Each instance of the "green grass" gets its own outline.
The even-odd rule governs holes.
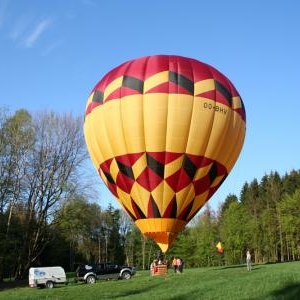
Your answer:
[[[99,281],[93,285],[89,285],[71,282],[68,286],[58,286],[52,289],[41,289],[25,287],[6,289],[0,292],[0,299],[25,299],[49,299],[53,300],[82,299],[149,299],[153,300],[172,299],[188,299],[195,300],[199,299],[236,300],[249,299],[253,300],[260,299],[264,300],[271,299],[284,299],[295,300],[300,299],[300,262],[262,265],[256,265],[251,272],[247,272],[245,265],[239,266],[223,267],[192,269],[185,269],[182,274],[174,274],[170,269],[168,275],[159,277],[151,277],[148,271],[140,271],[130,280],[123,280]]]

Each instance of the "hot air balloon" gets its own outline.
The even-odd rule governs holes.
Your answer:
[[[161,249],[165,253],[188,223],[217,190],[233,167],[239,155],[244,141],[246,126],[246,118],[244,104],[239,94],[231,82],[221,73],[211,66],[191,58],[172,55],[154,55],[140,58],[126,62],[107,73],[95,86],[88,99],[85,112],[84,133],[87,147],[94,165],[106,185],[145,236],[153,238]]]
[[[219,241],[216,246],[217,250],[220,254],[223,254],[224,250],[224,248],[221,242]]]

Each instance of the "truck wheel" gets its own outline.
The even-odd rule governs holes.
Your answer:
[[[47,289],[48,288],[50,289],[54,287],[54,283],[51,281],[47,281],[45,285]]]
[[[97,281],[96,280],[95,276],[91,275],[87,277],[86,282],[88,284],[93,284]]]
[[[127,271],[124,271],[122,274],[122,278],[125,279],[130,279],[131,277],[131,273]]]

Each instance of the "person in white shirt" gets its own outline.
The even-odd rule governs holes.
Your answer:
[[[247,250],[246,255],[247,270],[250,271],[251,271],[252,268],[251,263],[251,255],[249,250]]]

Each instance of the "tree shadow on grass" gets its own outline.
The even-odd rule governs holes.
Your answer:
[[[228,269],[243,268],[247,269],[247,268],[246,264],[239,264],[241,265],[237,265],[223,266],[221,267],[214,270],[224,270]],[[260,269],[260,266],[259,266],[252,264],[252,270],[255,270]]]
[[[300,284],[299,282],[297,283],[290,283],[284,286],[284,287],[274,291],[271,294],[272,297],[273,295],[275,299],[280,299],[291,300],[300,299]]]
[[[150,285],[150,283],[147,285],[143,285],[139,287],[135,287],[134,289],[118,292],[112,296],[116,298],[123,297],[127,297],[140,295],[141,297],[149,291],[153,291],[156,287],[160,287],[161,285],[161,283],[153,283],[153,281]],[[104,298],[106,299],[105,296]]]
[[[1,282],[0,283],[0,291],[11,289],[17,288],[24,287],[28,286],[28,280],[11,280],[13,281]]]
[[[230,269],[241,268],[245,268],[245,265],[243,264],[239,264],[241,265],[235,265],[223,266],[217,269],[220,270]]]

